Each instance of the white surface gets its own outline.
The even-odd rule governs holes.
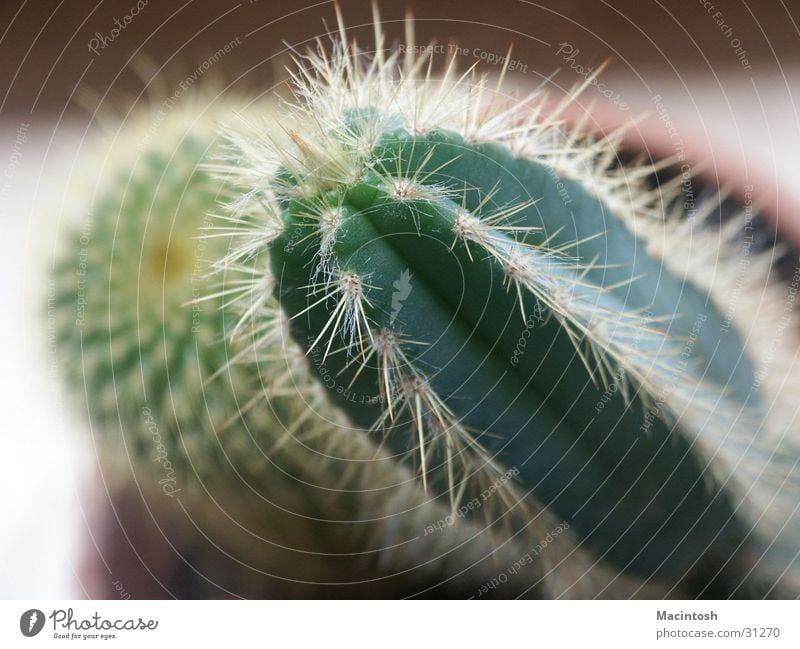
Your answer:
[[[80,434],[66,423],[76,418],[65,413],[58,399],[57,379],[48,372],[49,359],[45,317],[47,253],[54,236],[52,209],[44,207],[55,197],[52,187],[64,176],[64,166],[72,161],[64,137],[74,142],[75,135],[62,130],[57,141],[49,142],[55,123],[38,123],[30,120],[27,142],[17,143],[18,121],[9,128],[7,120],[0,134],[0,185],[3,189],[0,218],[3,230],[0,239],[0,296],[0,470],[0,598],[34,598],[75,597],[80,595],[74,573],[84,527],[78,499],[78,491],[87,487],[91,455]]]

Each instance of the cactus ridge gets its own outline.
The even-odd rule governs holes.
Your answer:
[[[227,276],[240,269],[250,277],[239,333],[251,328],[254,354],[275,334],[269,323],[286,313],[291,334],[309,356],[331,366],[337,379],[331,398],[359,425],[377,435],[397,456],[412,456],[425,487],[443,495],[454,509],[473,490],[494,482],[514,460],[522,464],[520,483],[503,484],[492,518],[512,518],[531,493],[565,517],[577,516],[577,527],[600,554],[619,566],[647,574],[689,571],[718,550],[718,571],[749,542],[751,527],[763,534],[797,520],[787,483],[796,484],[796,444],[784,431],[760,433],[771,401],[752,389],[755,371],[742,328],[727,329],[718,285],[703,280],[684,253],[666,259],[686,232],[679,181],[652,188],[646,183],[666,162],[630,168],[616,165],[623,130],[601,139],[588,134],[582,121],[567,130],[560,118],[588,81],[557,103],[539,91],[521,99],[502,95],[503,74],[495,84],[472,68],[460,73],[452,56],[437,79],[429,55],[416,55],[412,21],[407,22],[407,47],[386,51],[377,14],[375,53],[371,58],[350,43],[340,14],[338,40],[296,57],[295,99],[285,104],[281,119],[287,137],[264,136],[261,123],[244,124],[231,135],[232,158],[214,169],[246,190],[231,208],[233,218],[258,222],[255,235],[229,230],[239,242],[216,266]],[[709,241],[730,266],[729,229],[708,226],[719,202],[718,196],[700,207],[702,227],[692,231],[699,241]],[[612,388],[622,396],[593,415],[590,407]],[[532,330],[525,353],[508,364],[518,338]],[[398,311],[397,284],[412,283]],[[352,391],[372,398],[355,405],[343,395]],[[762,503],[772,504],[767,522]]]
[[[352,427],[344,411],[332,406],[304,351],[289,335],[289,319],[278,306],[262,247],[272,237],[257,218],[220,213],[219,203],[234,200],[229,189],[208,173],[221,151],[217,130],[240,111],[241,102],[229,97],[214,110],[204,101],[178,108],[159,127],[157,138],[146,139],[154,114],[141,108],[129,116],[124,127],[109,119],[117,134],[99,136],[94,157],[99,183],[74,194],[74,204],[90,211],[91,217],[69,227],[53,271],[58,350],[68,389],[89,419],[106,489],[137,487],[140,494],[159,493],[165,477],[174,476],[175,493],[194,520],[228,540],[239,530],[254,554],[235,557],[255,575],[265,553],[293,552],[329,567],[307,575],[315,584],[345,583],[344,572],[353,560],[377,583],[400,576],[427,574],[427,584],[447,580],[483,583],[524,554],[526,548],[475,520],[445,525],[450,509],[424,495],[412,473]],[[614,592],[621,580],[575,546],[567,533],[541,556],[541,563],[519,588],[541,588],[552,597],[567,593],[586,597],[604,586]],[[248,262],[228,267],[230,277],[219,282],[209,263],[232,251]],[[539,511],[530,523],[541,539],[559,524],[548,512]],[[305,572],[266,561],[269,575],[295,581]],[[259,340],[254,349],[236,344],[243,338]],[[438,525],[434,534],[422,534],[430,525]],[[76,307],[81,303],[83,316],[76,322]],[[250,593],[250,583],[238,586]]]

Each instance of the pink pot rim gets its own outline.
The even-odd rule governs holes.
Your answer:
[[[684,145],[686,164],[694,167],[704,162],[712,163],[696,173],[698,177],[718,186],[728,183],[731,189],[731,195],[741,201],[745,199],[745,185],[754,186],[754,203],[760,208],[758,214],[773,224],[778,232],[795,246],[800,247],[800,198],[782,189],[780,179],[771,176],[758,169],[748,168],[738,155],[732,153],[729,146],[722,142],[715,141],[712,137],[682,120],[678,125]],[[615,108],[602,106],[594,106],[589,109],[591,114],[589,130],[599,136],[607,136],[624,126],[628,126],[623,139],[623,146],[634,151],[639,150],[655,161],[675,156],[675,148],[667,130],[656,115],[646,115],[637,120]],[[574,106],[564,113],[567,122],[575,122],[585,115],[586,107]]]

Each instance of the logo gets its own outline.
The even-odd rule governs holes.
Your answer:
[[[407,267],[401,274],[399,279],[393,282],[393,286],[395,290],[392,295],[392,309],[390,315],[390,325],[393,325],[403,306],[403,304],[410,294],[412,289],[411,281],[412,275]]]
[[[27,637],[32,637],[37,635],[43,628],[45,621],[45,615],[41,610],[35,609],[31,609],[24,612],[20,618],[20,629],[23,635]]]

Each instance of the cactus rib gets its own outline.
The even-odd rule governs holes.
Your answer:
[[[760,512],[757,504],[775,493],[775,482],[756,470],[738,471],[760,449],[774,455],[777,447],[765,435],[753,434],[765,419],[765,401],[752,388],[755,367],[740,332],[727,329],[721,310],[708,300],[708,286],[689,280],[654,253],[659,221],[680,195],[676,186],[650,190],[645,182],[660,166],[615,167],[619,134],[596,140],[579,127],[565,131],[558,118],[581,87],[552,109],[550,99],[538,92],[520,101],[498,99],[498,88],[471,69],[459,74],[451,57],[441,78],[434,78],[430,58],[416,55],[411,25],[408,47],[385,53],[379,28],[372,59],[350,44],[340,16],[339,41],[297,57],[296,98],[282,115],[286,139],[260,138],[260,127],[243,127],[231,137],[237,163],[219,169],[247,191],[233,209],[237,216],[257,207],[264,222],[258,241],[248,238],[218,264],[223,271],[250,266],[254,250],[269,255],[269,269],[260,268],[288,321],[292,337],[311,355],[317,353],[338,378],[330,396],[354,422],[377,435],[396,455],[413,457],[424,485],[457,506],[459,499],[512,465],[520,468],[520,483],[507,486],[498,520],[531,494],[571,521],[593,549],[620,568],[640,574],[682,578],[694,571],[720,575],[750,566],[751,530]],[[396,283],[414,282],[397,311]],[[612,386],[623,395],[593,410]],[[526,335],[526,353],[513,354],[520,336]],[[546,315],[531,328],[528,317],[537,311]],[[372,397],[356,404],[346,396],[351,393]],[[256,308],[244,320],[260,322]],[[794,515],[783,508],[776,518]]]

